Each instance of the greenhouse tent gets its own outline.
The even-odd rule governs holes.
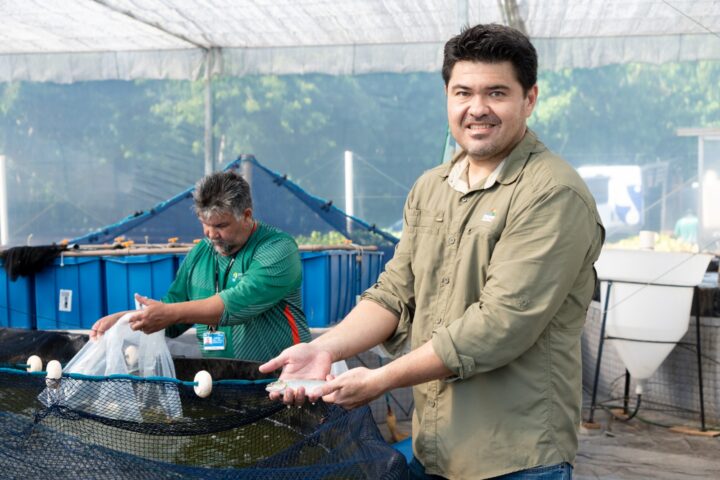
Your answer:
[[[282,175],[269,169],[261,164],[251,155],[241,155],[238,159],[228,164],[224,169],[240,171],[251,185],[254,217],[275,226],[296,237],[310,238],[314,234],[326,235],[333,231],[339,232],[356,245],[363,246],[374,246],[384,252],[386,259],[391,258],[397,238],[357,218],[348,215],[326,200],[312,195]],[[177,195],[144,211],[139,211],[117,222],[70,241],[79,244],[112,244],[114,239],[121,236],[138,244],[145,242],[157,244],[166,243],[170,237],[182,243],[189,243],[204,237],[201,226],[194,213],[192,195],[195,187],[190,187]]]
[[[350,74],[383,72],[439,71],[444,42],[466,25],[495,22],[510,24],[528,33],[538,50],[542,68],[551,69],[600,66],[615,63],[640,62],[658,63],[720,58],[720,5],[714,0],[426,0],[204,0],[198,3],[179,0],[86,0],[67,2],[48,0],[9,0],[0,3],[0,81],[68,82],[116,79],[206,79],[205,172],[213,171],[211,77],[218,75],[280,74],[307,73]]]

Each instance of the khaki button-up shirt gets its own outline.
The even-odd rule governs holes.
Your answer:
[[[375,285],[362,295],[399,315],[400,321],[394,336],[385,344],[389,348],[397,347],[410,335],[412,349],[431,340],[435,352],[456,376],[414,387],[413,451],[428,473],[459,479],[486,478],[537,466],[574,461],[581,404],[581,365],[580,336],[596,279],[593,265],[599,254],[605,234],[592,196],[574,168],[550,152],[530,131],[509,155],[495,183],[487,187],[484,181],[464,195],[448,185],[447,178],[455,160],[422,174],[409,194],[404,211],[404,232],[393,257]]]

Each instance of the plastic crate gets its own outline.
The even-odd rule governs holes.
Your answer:
[[[35,301],[37,320],[37,328],[42,330],[57,329],[86,329],[91,327],[95,321],[105,315],[103,266],[100,257],[61,257],[54,260],[53,264],[35,274]]]
[[[0,258],[0,327],[31,329],[35,328],[34,280],[34,276],[25,277],[21,276],[14,281],[10,280],[4,268],[4,261]]]
[[[177,269],[177,260],[175,254],[160,254],[156,255],[105,256],[105,293],[107,301],[107,309],[108,313],[134,309],[136,308],[134,296],[135,293],[157,300],[161,299],[166,293],[175,276]]]
[[[377,280],[384,267],[384,256],[383,252],[375,251],[370,251],[359,254],[361,260],[359,266],[360,271],[357,284],[356,295],[360,295],[374,284]]]
[[[301,252],[303,275],[302,291],[303,307],[309,327],[324,327],[339,321],[354,307],[357,288],[356,283],[359,277],[355,251],[329,250],[317,252]]]
[[[175,273],[177,273],[177,271],[187,256],[187,253],[183,253],[181,254],[177,254],[175,255],[176,259],[176,266]]]

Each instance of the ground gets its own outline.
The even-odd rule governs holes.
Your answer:
[[[598,409],[594,417],[602,427],[598,430],[580,429],[579,446],[573,478],[577,480],[592,480],[596,479],[611,480],[677,480],[716,479],[720,478],[720,437],[708,437],[687,435],[673,432],[666,428],[654,425],[635,418],[626,423],[612,419],[608,413]],[[642,417],[658,423],[697,426],[692,420],[681,420],[640,411]],[[410,432],[410,421],[398,422],[397,429],[403,432]],[[380,429],[387,439],[389,434],[385,424],[381,424]],[[586,411],[583,418],[587,418]]]
[[[720,477],[720,437],[707,437],[682,434],[634,418],[627,423],[612,419],[606,412],[598,411],[596,417],[602,427],[599,431],[581,428],[574,478],[579,480],[602,479],[621,479],[638,480],[643,479],[666,480],[715,479]],[[652,416],[641,410],[644,418],[648,417],[663,424],[682,424],[697,428],[696,422],[685,420],[674,421],[671,417]]]

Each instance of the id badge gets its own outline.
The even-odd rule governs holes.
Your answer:
[[[203,335],[203,351],[210,351],[225,350],[226,346],[226,339],[225,332],[219,331],[206,331]]]

